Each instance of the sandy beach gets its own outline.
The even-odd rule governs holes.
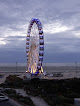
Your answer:
[[[56,72],[69,72],[76,71],[80,71],[80,66],[74,67],[76,66],[43,66],[44,73],[45,72],[49,73]],[[4,73],[2,72],[10,73],[8,72],[15,73],[20,72],[24,72],[28,69],[27,68],[26,66],[19,66],[21,65],[15,66],[10,66],[12,65],[8,66],[10,65],[6,66],[0,66],[0,74],[1,72]]]
[[[75,77],[80,78],[80,67],[70,66],[43,66],[44,72],[48,73],[46,74],[48,75],[43,77],[46,79],[61,79],[74,78]],[[2,78],[0,78],[0,83],[4,82],[7,76],[12,75],[19,75],[22,79],[25,74],[25,72],[27,68],[26,66],[0,66],[0,74],[5,76]],[[64,76],[59,77],[61,76],[56,77],[50,76],[51,73],[51,75],[56,73],[59,73],[63,75]]]

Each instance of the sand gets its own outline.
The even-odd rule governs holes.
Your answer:
[[[43,78],[48,79],[61,79],[74,78],[75,77],[80,78],[80,67],[78,66],[79,67],[71,66],[43,66],[44,72],[46,72],[48,76],[43,76]],[[26,68],[26,66],[16,66],[18,67],[12,66],[0,66],[0,74],[5,76],[2,78],[0,78],[0,83],[3,83],[8,75],[20,75],[20,76],[22,79],[25,74]],[[64,76],[62,77],[54,77],[50,75],[55,73],[60,73]]]

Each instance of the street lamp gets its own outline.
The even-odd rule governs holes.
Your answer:
[[[16,75],[17,73],[17,61],[16,63]]]
[[[77,79],[77,62],[75,62],[75,66],[76,76]]]

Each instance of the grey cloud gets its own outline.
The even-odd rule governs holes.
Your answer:
[[[75,31],[80,31],[80,26],[78,26],[73,29]]]
[[[44,30],[44,26],[51,23],[54,24],[57,20],[57,22],[61,23],[62,26],[73,27],[71,30],[69,30],[62,32],[54,33],[56,34],[45,33],[45,30],[44,32],[45,48],[44,62],[48,60],[48,62],[52,62],[63,61],[63,62],[67,61],[71,61],[72,58],[72,61],[79,60],[76,58],[80,58],[79,56],[80,50],[79,46],[80,38],[76,36],[75,35],[74,31],[79,31],[80,27],[80,22],[79,24],[80,18],[80,12],[79,14],[80,6],[80,1],[78,0],[44,0],[46,1],[40,0],[34,0],[34,3],[33,0],[4,0],[6,1],[0,0],[0,38],[5,38],[2,40],[8,43],[5,45],[1,45],[0,48],[0,54],[1,54],[0,58],[5,57],[4,62],[8,57],[9,59],[9,56],[10,55],[11,60],[15,61],[13,57],[17,58],[18,53],[21,58],[21,54],[24,62],[25,60],[26,44],[26,40],[27,27],[31,18],[39,18],[41,21],[43,26],[43,30]],[[19,40],[23,38],[25,39],[25,40]],[[5,50],[7,55],[5,56]],[[9,55],[8,55],[8,51],[9,53]],[[71,57],[70,59],[68,58]],[[20,59],[18,60],[21,61]],[[13,32],[13,36],[12,34]],[[72,57],[71,55],[72,53]],[[62,57],[62,61],[61,59]]]

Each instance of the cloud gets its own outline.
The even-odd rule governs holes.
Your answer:
[[[44,33],[45,47],[45,55],[47,59],[49,59],[49,63],[51,58],[54,55],[58,56],[60,58],[62,55],[58,55],[62,53],[63,54],[63,58],[65,56],[69,56],[69,53],[71,57],[71,53],[75,55],[73,56],[79,56],[80,50],[79,46],[80,44],[80,21],[80,1],[78,0],[44,0],[46,1],[40,0],[34,0],[34,3],[33,0],[5,0],[7,1],[0,0],[0,50],[2,54],[3,59],[4,58],[3,51],[10,52],[10,53],[15,52],[14,55],[17,51],[17,55],[18,53],[20,54],[21,52],[23,56],[24,55],[26,51],[26,38],[28,26],[31,19],[32,18],[39,18],[42,24]],[[49,57],[49,55],[50,53],[50,60],[47,56]],[[23,50],[24,52],[24,53],[22,52]],[[71,60],[69,58],[67,59]],[[46,54],[47,52],[48,54]],[[67,55],[64,55],[65,54]],[[7,55],[6,56],[7,58]],[[57,60],[58,62],[58,59]]]
[[[52,23],[46,24],[44,26],[44,32],[47,33],[51,34],[63,32],[73,29],[73,27],[71,25],[70,27],[65,25],[63,25],[59,22],[53,23],[55,22],[50,22]]]
[[[1,41],[0,40],[0,45],[5,45],[6,43],[7,42]]]

